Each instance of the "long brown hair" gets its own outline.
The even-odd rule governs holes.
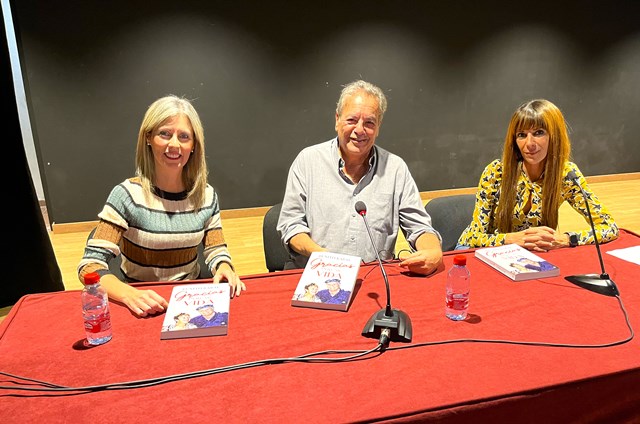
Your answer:
[[[566,162],[570,159],[571,149],[567,125],[560,109],[550,101],[543,99],[536,99],[527,102],[518,107],[512,116],[509,124],[503,147],[502,162],[503,166],[502,179],[500,186],[500,198],[493,224],[492,232],[496,229],[502,233],[513,232],[513,212],[516,200],[517,183],[520,171],[520,163],[523,159],[516,142],[516,134],[521,131],[540,128],[545,129],[549,135],[549,145],[544,168],[544,179],[542,195],[542,225],[556,229],[558,225],[558,211],[560,204],[560,196],[563,180],[563,172]]]

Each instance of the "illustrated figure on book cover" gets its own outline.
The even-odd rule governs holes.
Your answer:
[[[340,304],[347,303],[352,292],[345,290],[340,287],[341,280],[337,278],[332,278],[325,281],[326,286],[327,288],[319,291],[317,295],[321,302],[325,303],[334,304]]]
[[[508,244],[494,247],[476,249],[474,256],[514,280],[519,281],[555,276],[559,275],[559,268],[543,258],[538,256],[532,252],[516,244]]]
[[[523,257],[518,259],[518,262],[526,268],[526,270],[539,271],[544,271],[551,270],[555,268],[552,264],[545,260],[538,261],[528,258]]]
[[[292,306],[346,311],[353,295],[361,260],[358,256],[347,255],[323,251],[312,253],[293,293],[291,302]]]
[[[161,331],[161,339],[172,339],[181,338],[226,335],[229,324],[230,302],[230,285],[226,283],[214,284],[210,283],[201,283],[177,285],[173,288]]]
[[[226,325],[228,322],[228,312],[216,312],[213,304],[206,304],[195,309],[201,314],[191,319],[190,322],[199,328],[210,327],[215,326]]]
[[[174,316],[174,323],[168,326],[166,330],[171,331],[189,329],[198,328],[194,323],[189,322],[191,317],[189,313],[183,312]]]
[[[299,293],[295,293],[294,300],[296,300],[311,302],[316,302],[318,303],[322,301],[318,296],[319,287],[317,283],[313,282],[305,285],[304,288],[304,292]]]

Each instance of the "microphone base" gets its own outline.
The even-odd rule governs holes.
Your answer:
[[[386,315],[386,309],[382,309],[373,315],[372,315],[365,326],[362,332],[363,336],[376,339],[380,339],[381,331],[387,327],[390,331],[390,341],[401,342],[411,342],[412,336],[412,324],[410,318],[405,312],[395,309],[392,310],[392,316],[390,317]]]
[[[608,275],[596,274],[582,274],[578,275],[566,276],[565,279],[570,282],[578,286],[597,293],[614,297],[620,295],[616,285],[612,280],[608,278]]]

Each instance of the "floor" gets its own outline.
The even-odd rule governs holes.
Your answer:
[[[39,200],[41,210],[44,220],[46,226],[48,231],[51,231],[51,226],[48,215],[46,204],[44,200]]]

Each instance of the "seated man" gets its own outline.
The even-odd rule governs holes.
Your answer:
[[[370,242],[363,219],[355,210],[355,204],[360,200],[368,206],[367,216],[376,246],[382,259],[393,259],[399,229],[403,231],[406,239],[413,250],[399,265],[413,272],[426,275],[436,270],[442,262],[441,239],[424,208],[417,186],[406,164],[400,157],[374,145],[387,105],[386,97],[381,89],[360,79],[345,86],[338,101],[335,117],[336,138],[303,149],[294,161],[289,171],[285,193],[277,228],[290,255],[286,269],[303,268],[313,251],[327,251],[358,256],[367,263],[376,260],[376,253]]]

